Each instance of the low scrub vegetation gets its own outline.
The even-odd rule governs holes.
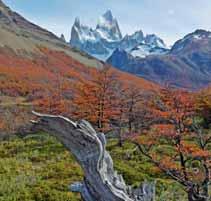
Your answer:
[[[0,201],[59,201],[63,200],[68,201],[80,201],[80,195],[76,193],[71,193],[68,189],[69,184],[83,180],[83,173],[80,167],[70,153],[54,138],[44,133],[37,133],[23,138],[13,136],[8,140],[0,142],[0,177],[1,181],[0,186]],[[167,200],[171,201],[178,200],[186,200],[186,196],[180,185],[165,177],[159,170],[155,169],[151,163],[144,157],[140,156],[133,144],[125,143],[123,147],[117,146],[118,141],[112,139],[108,144],[108,148],[114,160],[115,167],[123,176],[128,184],[134,187],[139,186],[141,182],[148,181],[156,182],[157,196],[157,200],[161,201]]]

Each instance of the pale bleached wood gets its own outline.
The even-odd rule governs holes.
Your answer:
[[[151,201],[150,193],[144,189],[141,191],[143,195],[140,195],[140,191],[135,191],[126,185],[121,175],[118,175],[116,171],[114,171],[112,159],[110,155],[106,150],[106,141],[105,137],[103,133],[97,133],[93,128],[87,121],[83,120],[78,122],[74,122],[69,119],[62,116],[58,116],[42,114],[34,112],[32,113],[38,117],[38,121],[32,121],[37,129],[43,130],[55,136],[75,157],[82,168],[84,172],[84,181],[81,183],[77,183],[70,185],[70,189],[75,192],[80,192],[82,197],[84,201]],[[138,192],[139,196],[134,193]]]

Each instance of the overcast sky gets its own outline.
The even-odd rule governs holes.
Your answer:
[[[202,29],[211,30],[211,0],[3,0],[5,3],[31,21],[59,35],[63,33],[69,42],[71,27],[74,21],[75,17],[80,17],[82,23],[95,27],[99,17],[108,9],[112,10],[113,14],[118,20],[121,29],[124,34],[128,33],[130,34],[135,31],[142,29],[144,33],[154,33],[158,35],[166,41],[166,43],[170,45],[188,33],[192,32],[197,29]]]

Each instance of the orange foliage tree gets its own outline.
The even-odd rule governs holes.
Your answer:
[[[121,90],[118,99],[119,97],[119,115],[115,122],[115,125],[117,129],[117,132],[119,141],[119,145],[122,146],[125,138],[130,134],[139,132],[144,129],[146,129],[149,125],[151,120],[150,111],[146,104],[151,98],[151,92],[147,93],[143,91],[138,88],[133,84],[128,84]]]
[[[148,93],[144,92],[135,86],[133,85],[129,85],[123,92],[124,99],[123,100],[125,107],[124,115],[127,122],[127,125],[129,134],[133,132],[137,132],[143,129],[147,128],[150,123],[149,121],[149,117],[151,118],[150,112],[151,114],[151,112],[147,106],[148,101],[150,101],[152,97],[152,93],[149,91]]]
[[[121,84],[118,80],[116,76],[110,69],[111,68],[107,66],[102,69],[94,71],[91,77],[93,78],[87,80],[83,79],[76,85],[75,89],[76,91],[73,103],[75,107],[74,113],[77,118],[81,118],[85,119],[89,121],[100,131],[107,131],[110,129],[110,125],[111,121],[115,119],[119,114],[119,102],[118,95],[121,90]]]
[[[137,136],[131,136],[132,142],[136,144],[143,155],[144,155],[157,167],[164,173],[184,186],[184,188],[188,194],[189,201],[206,201],[210,200],[209,193],[209,184],[211,180],[211,166],[210,161],[211,157],[211,153],[209,148],[211,144],[211,133],[206,132],[201,129],[197,122],[197,118],[195,116],[195,102],[189,93],[183,91],[167,90],[163,90],[159,96],[151,106],[153,114],[160,119],[157,123],[152,125],[150,130]]]
[[[55,78],[51,80],[52,85],[47,84],[44,90],[39,94],[40,96],[37,101],[36,100],[34,105],[38,107],[35,109],[41,110],[39,111],[57,115],[62,115],[69,116],[71,112],[70,111],[70,105],[72,97],[71,83],[64,79],[58,72],[55,77]],[[46,80],[46,82],[50,82],[51,81]]]
[[[204,126],[207,128],[209,128],[211,125],[211,88],[207,88],[209,89],[204,90],[199,93],[197,93],[197,107],[199,115],[203,118],[204,122]]]
[[[30,125],[29,120],[31,117],[29,111],[31,111],[30,107],[23,107],[16,105],[12,105],[14,106],[10,106],[0,107],[0,117],[1,115],[0,122],[0,138],[7,137],[10,135],[15,134],[25,134],[24,132],[26,131],[27,133],[30,129]]]

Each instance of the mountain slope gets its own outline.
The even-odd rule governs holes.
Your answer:
[[[20,54],[23,50],[29,54],[33,53],[40,54],[39,47],[43,46],[54,50],[63,51],[70,56],[78,60],[82,63],[91,66],[98,67],[101,63],[96,60],[87,56],[83,55],[79,52],[75,50],[70,48],[66,43],[56,36],[50,32],[28,21],[20,15],[18,13],[14,12],[1,1],[0,2],[0,46],[3,47],[8,47]]]
[[[74,87],[74,83],[79,81],[82,79],[89,79],[94,71],[99,68],[101,69],[105,64],[75,49],[69,47],[69,45],[64,42],[64,40],[59,38],[50,32],[28,21],[18,14],[12,11],[0,0],[0,94],[12,96],[23,96],[29,98],[31,101],[52,95],[59,87],[61,82],[65,87],[65,96],[70,98]],[[120,79],[124,81],[125,77],[129,76],[131,81],[141,89],[147,90],[159,87],[156,85],[144,80],[131,75],[125,74],[113,68],[113,72],[118,74]]]
[[[123,51],[118,50],[114,52],[108,60],[108,62],[119,69],[132,73],[151,81],[164,85],[172,85],[170,86],[185,88],[194,90],[205,87],[211,83],[211,32],[203,30],[196,30],[196,31],[184,37],[183,39],[176,42],[170,51],[170,52],[163,55],[150,55],[143,59],[135,57],[134,56]]]

